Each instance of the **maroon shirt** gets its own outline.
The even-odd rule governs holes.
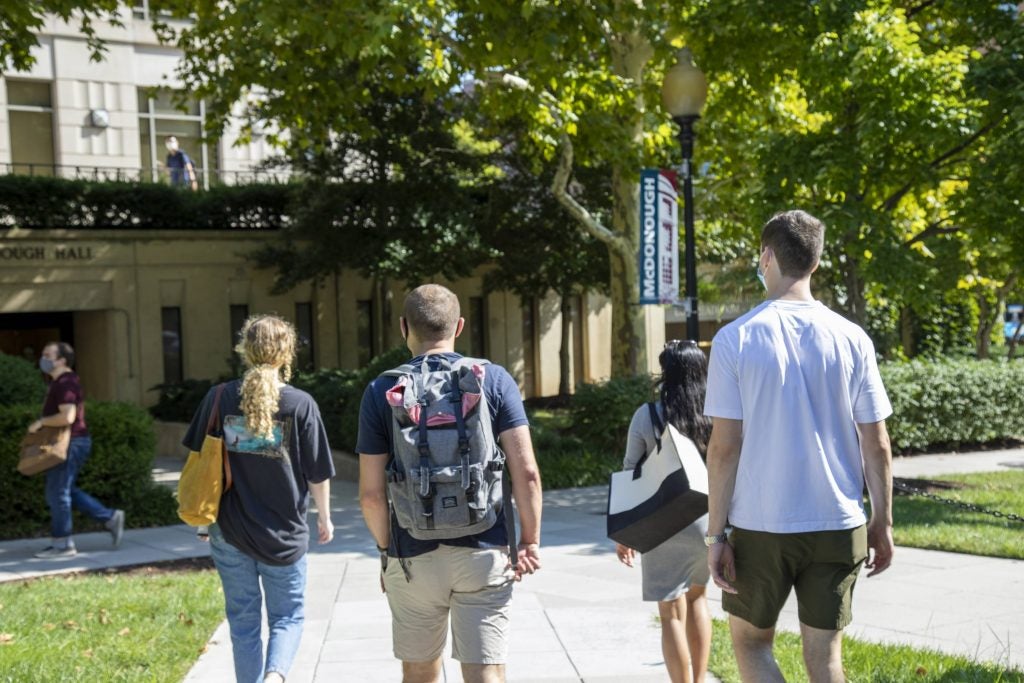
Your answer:
[[[59,413],[59,406],[65,404],[74,404],[76,408],[76,416],[71,429],[71,437],[78,437],[89,436],[85,420],[84,398],[78,375],[73,371],[69,371],[62,374],[50,382],[42,411],[42,416],[47,417]]]

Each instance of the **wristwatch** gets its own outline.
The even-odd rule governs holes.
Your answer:
[[[704,540],[705,545],[709,547],[716,544],[726,543],[728,538],[726,533],[723,533],[715,535],[705,535]]]

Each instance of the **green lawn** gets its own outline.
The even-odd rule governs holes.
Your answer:
[[[223,619],[223,603],[218,576],[212,569],[175,571],[148,568],[129,572],[63,576],[0,584],[0,681],[5,683],[116,682],[179,682],[195,662],[218,623]]]
[[[898,545],[1008,558],[1024,559],[1024,523],[1005,520],[983,514],[970,512],[918,496],[899,495],[894,498],[894,537]],[[934,479],[966,484],[963,489],[935,490],[938,495],[1024,516],[1024,471],[1001,471],[1003,472],[942,476]]]
[[[849,683],[903,683],[909,681],[921,683],[1024,683],[1024,672],[1007,670],[995,665],[973,662],[968,659],[905,646],[881,645],[845,638],[843,650],[844,669]],[[715,619],[710,668],[724,683],[739,683],[740,679],[736,666],[726,621]],[[807,676],[804,671],[799,637],[795,634],[780,632],[776,640],[775,654],[787,681],[805,681]]]

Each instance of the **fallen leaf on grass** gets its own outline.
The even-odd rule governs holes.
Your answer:
[[[130,628],[126,627],[122,629],[118,632],[119,637],[120,636],[125,636],[129,634],[130,632]]]
[[[11,644],[14,640],[14,635],[7,633],[0,633],[0,644]]]
[[[55,629],[56,628],[56,624],[52,623],[44,623],[42,627],[45,631],[51,631]]]
[[[109,624],[111,620],[110,621],[109,612],[105,609],[101,609],[99,613],[99,622],[104,625]]]
[[[922,666],[920,666],[916,669],[915,674],[918,676],[923,676],[927,675],[928,672],[926,668]]]
[[[92,649],[88,649],[84,651],[83,650],[82,655],[83,657],[90,658],[94,655]]]
[[[208,650],[208,645],[205,645],[199,649],[198,654],[201,655],[207,652]]]
[[[69,630],[73,630],[79,628],[76,622],[72,620],[68,620],[63,623],[64,628]]]

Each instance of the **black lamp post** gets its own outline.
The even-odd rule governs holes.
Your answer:
[[[692,174],[691,162],[696,134],[693,126],[699,118],[707,97],[707,84],[704,74],[695,66],[691,51],[684,48],[678,52],[677,62],[665,75],[662,92],[664,106],[679,126],[679,137],[683,159],[681,170],[683,182],[685,241],[685,309],[687,317],[687,337],[694,341],[699,341],[699,325],[695,249]]]

